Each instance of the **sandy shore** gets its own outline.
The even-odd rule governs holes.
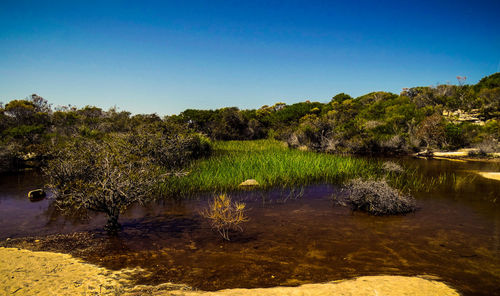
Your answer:
[[[127,283],[127,271],[115,272],[89,264],[87,264],[71,256],[71,255],[47,252],[34,252],[26,250],[14,248],[0,248],[0,295],[115,295],[123,289],[123,284]]]
[[[485,178],[495,180],[500,181],[500,172],[477,172],[479,175]]]
[[[424,151],[423,154],[419,153],[415,154],[414,156],[422,158],[426,158],[428,157],[436,159],[444,159],[452,161],[459,161],[463,162],[470,161],[475,161],[500,162],[500,153],[498,152],[493,153],[489,153],[487,157],[471,157],[470,154],[478,153],[479,150],[475,148],[464,148],[456,151],[435,151],[431,153],[433,154],[427,155]]]
[[[315,295],[453,295],[460,295],[453,289],[439,281],[415,277],[393,276],[372,276],[360,277],[355,279],[318,284],[308,284],[296,287],[280,287],[256,289],[231,289],[212,292],[195,291],[184,285],[165,284],[156,286],[132,286],[130,280],[134,274],[141,270],[130,270],[112,271],[89,264],[65,254],[46,252],[35,252],[14,248],[0,248],[0,294],[7,295],[149,295],[179,295],[192,296],[201,295],[205,296],[216,295]]]

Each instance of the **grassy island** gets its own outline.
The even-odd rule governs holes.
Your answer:
[[[218,141],[214,143],[213,157],[197,160],[187,170],[187,176],[170,178],[164,185],[164,191],[182,193],[225,191],[238,189],[240,183],[248,179],[255,179],[259,184],[259,188],[286,187],[316,183],[329,183],[340,184],[353,178],[378,178],[384,174],[381,164],[377,161],[371,161],[367,159],[306,151],[288,148],[287,144],[275,140],[268,139],[264,140],[244,141]]]

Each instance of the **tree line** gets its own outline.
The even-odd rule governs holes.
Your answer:
[[[234,107],[215,110],[202,110],[188,109],[178,115],[171,116],[169,120],[186,125],[217,140],[248,140],[270,137],[285,141],[292,147],[305,147],[315,151],[352,154],[402,154],[419,151],[423,149],[454,149],[471,146],[479,146],[490,152],[497,151],[500,132],[500,72],[483,78],[476,85],[456,85],[446,84],[428,87],[416,87],[403,90],[399,95],[387,92],[374,92],[355,98],[343,93],[334,96],[330,102],[324,103],[307,101],[289,105],[280,102],[270,106],[266,105],[254,110],[240,110]]]
[[[112,108],[106,111],[94,106],[79,108],[68,106],[54,108],[43,98],[35,94],[24,100],[13,100],[5,104],[0,104],[0,161],[3,168],[26,164],[36,165],[46,159],[50,159],[55,151],[69,140],[78,137],[98,139],[110,134],[123,133],[167,135],[172,138],[186,138],[195,135],[201,140],[204,136],[214,140],[250,140],[270,137],[285,141],[292,147],[304,147],[316,151],[353,154],[398,154],[419,151],[423,149],[454,149],[477,145],[490,150],[498,149],[500,130],[500,72],[483,78],[475,85],[455,85],[445,84],[432,87],[416,87],[403,90],[399,95],[387,92],[374,92],[355,98],[343,93],[334,96],[330,102],[324,103],[307,101],[289,105],[280,102],[270,106],[266,105],[258,109],[243,110],[233,107],[210,110],[189,109],[177,115],[162,117],[155,114],[137,115]],[[175,158],[169,161],[182,163],[186,157]]]

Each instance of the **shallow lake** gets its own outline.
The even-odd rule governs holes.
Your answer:
[[[155,284],[165,282],[184,283],[197,288],[209,290],[237,287],[264,287],[329,281],[364,275],[428,275],[438,277],[465,294],[498,295],[500,284],[500,181],[486,179],[477,175],[475,171],[499,171],[499,163],[471,162],[456,162],[444,160],[403,159],[398,162],[415,167],[428,177],[452,172],[456,179],[452,186],[442,187],[426,192],[415,192],[418,208],[417,212],[404,216],[375,217],[335,204],[331,197],[344,194],[339,187],[323,184],[288,190],[276,190],[233,193],[232,198],[247,202],[249,220],[242,233],[232,233],[230,242],[223,241],[199,212],[207,206],[207,196],[201,195],[191,200],[168,200],[151,204],[146,207],[134,207],[119,218],[124,228],[118,237],[108,237],[102,229],[106,217],[94,214],[87,220],[63,216],[47,199],[31,203],[26,197],[27,192],[44,184],[42,178],[35,172],[0,176],[0,241],[10,238],[40,239],[38,249],[50,250],[71,253],[93,263],[110,268],[141,267],[146,271],[137,279],[138,283]]]

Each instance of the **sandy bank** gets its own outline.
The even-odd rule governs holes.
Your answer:
[[[479,175],[485,178],[495,180],[500,181],[500,172],[477,172]]]
[[[471,149],[462,149],[457,151],[447,152],[437,151],[433,152],[433,156],[436,157],[467,157],[471,151],[474,151]]]
[[[120,278],[126,278],[126,271],[118,272],[112,272],[106,269],[89,264],[84,263],[70,255],[47,252],[35,252],[14,248],[0,248],[0,295],[114,295],[122,289],[122,284],[127,281]]]
[[[456,291],[442,282],[415,277],[393,276],[370,276],[321,284],[309,284],[296,287],[280,287],[256,289],[232,289],[213,292],[193,291],[182,285],[165,284],[157,286],[141,286],[131,287],[129,280],[136,271],[126,270],[115,272],[89,264],[83,262],[69,255],[49,252],[35,252],[13,248],[0,248],[0,293],[7,295],[180,295],[190,296],[231,295],[329,295],[459,295]]]
[[[464,148],[456,151],[434,151],[431,153],[423,152],[415,154],[414,156],[425,158],[430,157],[436,159],[444,159],[452,161],[478,161],[499,162],[500,160],[500,153],[498,152],[490,153],[486,156],[480,157],[471,157],[471,153],[473,155],[479,152],[479,150],[475,148]]]

